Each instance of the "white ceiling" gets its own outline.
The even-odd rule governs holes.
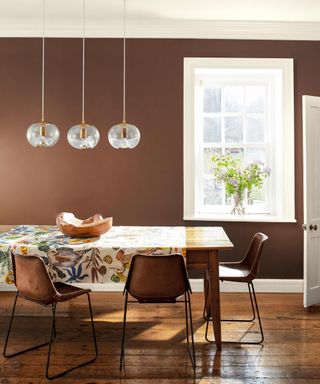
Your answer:
[[[201,38],[246,38],[303,39],[320,40],[320,0],[127,0],[127,31],[128,37]],[[42,25],[42,0],[0,0],[0,36],[40,36]],[[122,35],[123,2],[119,0],[86,0],[86,31],[88,37],[118,37]],[[72,37],[81,36],[82,31],[83,5],[83,0],[46,0],[46,36]]]

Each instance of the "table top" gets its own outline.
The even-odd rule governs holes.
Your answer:
[[[222,227],[202,227],[199,226],[195,227],[185,227],[185,232],[186,250],[199,250],[218,249],[220,250],[233,248],[233,245]],[[15,227],[14,225],[0,225],[0,233],[6,232]],[[48,225],[43,225],[46,227]]]
[[[185,227],[186,231],[186,250],[199,250],[218,249],[220,250],[233,248],[233,245],[222,227]]]
[[[53,280],[69,283],[79,282],[90,283],[125,282],[133,255],[140,253],[151,255],[168,255],[178,253],[188,257],[188,251],[217,250],[229,249],[233,246],[222,227],[194,227],[172,226],[114,226],[105,234],[100,237],[84,239],[72,238],[63,235],[56,226],[21,225],[17,226],[0,226],[0,232],[5,232],[0,235],[0,252],[2,256],[0,260],[0,283],[4,282],[8,283],[12,282],[12,275],[10,259],[10,248],[19,254],[28,255],[36,255],[42,257]]]

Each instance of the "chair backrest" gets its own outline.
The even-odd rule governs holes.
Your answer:
[[[40,257],[36,256],[25,256],[17,254],[12,251],[11,252],[14,276],[14,281],[19,293],[27,299],[45,305],[55,302],[55,296],[58,294],[49,276],[44,263]]]
[[[255,278],[258,272],[258,270],[260,262],[260,258],[265,241],[269,238],[269,237],[262,233],[256,233],[253,237],[251,241],[250,245],[245,256],[241,262],[241,264],[244,264],[247,269],[250,270],[249,276],[253,279]]]
[[[133,256],[125,288],[134,298],[141,302],[158,302],[175,301],[177,297],[188,291],[191,292],[190,285],[183,256],[179,254],[164,256],[138,255]]]

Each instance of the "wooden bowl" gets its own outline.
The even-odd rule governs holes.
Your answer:
[[[62,233],[67,236],[81,238],[98,237],[110,230],[112,226],[113,217],[103,218],[100,214],[96,214],[89,218],[84,220],[79,219],[75,217],[73,213],[66,212],[62,212],[57,215],[56,219],[56,223]]]

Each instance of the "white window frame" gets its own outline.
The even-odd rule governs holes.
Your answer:
[[[184,58],[184,65],[184,220],[230,221],[295,222],[294,157],[294,100],[293,77],[293,59],[253,58]],[[274,96],[280,98],[275,105],[282,104],[282,109],[274,111],[274,115],[282,117],[273,120],[273,126],[276,133],[277,146],[271,143],[278,153],[272,158],[283,162],[283,173],[271,172],[271,180],[270,184],[277,187],[269,189],[272,195],[271,200],[275,202],[270,213],[262,214],[249,213],[245,215],[236,215],[214,212],[203,212],[199,206],[199,174],[197,170],[199,159],[199,140],[196,130],[195,111],[196,105],[195,101],[197,89],[197,79],[199,73],[209,72],[212,68],[224,70],[229,69],[239,69],[251,71],[271,70],[280,76]],[[278,167],[271,158],[271,168]],[[275,134],[271,134],[271,140],[275,140]],[[280,194],[283,199],[276,198]]]

